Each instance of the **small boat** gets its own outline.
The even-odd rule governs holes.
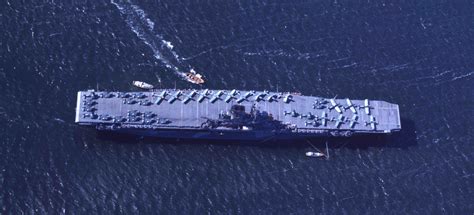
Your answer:
[[[305,155],[309,157],[325,157],[327,156],[323,153],[319,152],[306,152]]]
[[[196,73],[193,68],[192,70],[191,68],[190,72],[186,73],[184,73],[184,76],[186,79],[188,81],[195,84],[203,84],[205,82],[201,74]]]
[[[139,88],[146,89],[153,89],[154,87],[153,85],[140,81],[133,81],[133,85]]]

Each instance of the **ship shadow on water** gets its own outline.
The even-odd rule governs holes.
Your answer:
[[[133,135],[110,132],[98,131],[96,136],[100,140],[120,144],[136,144],[140,143],[147,144],[190,144],[194,145],[199,144],[232,145],[259,147],[277,147],[306,148],[310,145],[319,148],[324,148],[327,142],[329,148],[341,148],[343,147],[351,149],[367,149],[372,147],[379,148],[385,147],[392,148],[401,148],[405,149],[417,145],[415,125],[413,121],[406,119],[401,119],[402,129],[401,131],[389,135],[383,134],[357,135],[350,137],[319,137],[307,139],[285,140],[280,140],[270,139],[258,141],[221,140],[186,139],[171,139],[152,137],[144,137]]]

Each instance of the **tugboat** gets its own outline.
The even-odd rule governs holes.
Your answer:
[[[187,81],[192,83],[195,84],[203,84],[205,82],[201,74],[196,73],[193,68],[192,70],[191,68],[190,72],[186,73],[183,74]]]
[[[153,89],[154,87],[153,85],[140,81],[133,81],[133,85],[139,88],[146,89]]]
[[[326,140],[326,153],[324,153],[317,148],[312,145],[311,142],[308,141],[309,144],[316,150],[317,150],[317,152],[309,151],[304,154],[308,157],[319,158],[323,158],[323,157],[327,159],[329,159],[329,152],[328,147],[328,143]]]
[[[310,152],[306,152],[305,155],[308,157],[325,157],[327,156],[323,153],[319,152],[314,152],[308,151]]]

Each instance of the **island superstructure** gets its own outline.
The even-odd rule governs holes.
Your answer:
[[[93,126],[99,130],[130,134],[134,135],[167,138],[219,139],[238,140],[292,139],[323,136],[348,136],[360,134],[375,134],[396,132],[401,129],[400,115],[398,105],[383,101],[366,99],[358,100],[315,97],[311,96],[304,96],[297,93],[283,93],[263,91],[191,89],[186,90],[172,89],[155,89],[147,92],[97,92],[93,90],[79,91],[77,95],[77,100],[75,122],[81,125]]]

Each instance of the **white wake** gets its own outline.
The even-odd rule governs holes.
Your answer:
[[[137,36],[140,40],[144,42],[153,51],[153,55],[156,59],[160,61],[168,68],[172,70],[182,78],[184,74],[179,67],[187,67],[185,68],[188,72],[192,67],[188,65],[182,65],[182,62],[179,56],[173,49],[174,47],[171,42],[164,39],[162,35],[154,32],[155,23],[147,17],[145,11],[138,6],[129,1],[111,0],[111,3],[115,5],[118,9],[125,20],[127,24],[130,28]]]

